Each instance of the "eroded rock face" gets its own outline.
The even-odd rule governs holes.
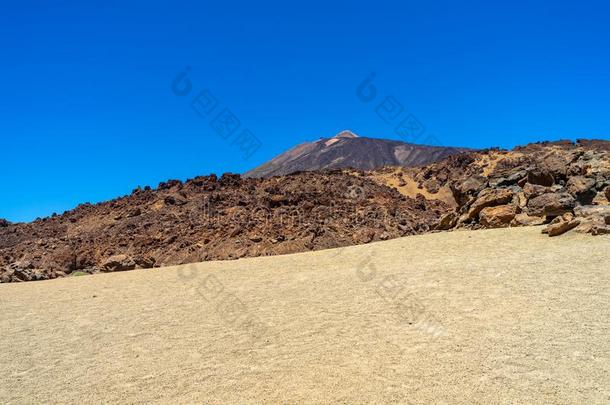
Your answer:
[[[485,228],[506,226],[506,220],[515,212],[508,226],[527,226],[545,224],[565,214],[576,214],[576,218],[552,228],[551,234],[576,227],[579,231],[604,233],[605,217],[584,218],[578,208],[591,205],[610,205],[608,198],[610,186],[610,142],[580,140],[576,143],[566,141],[539,143],[516,148],[512,151],[491,150],[454,156],[443,161],[427,166],[422,172],[412,174],[421,187],[425,187],[425,179],[436,178],[441,180],[436,187],[447,187],[451,190],[457,204],[454,214],[460,220],[451,222],[452,216],[445,215],[438,229],[449,229],[453,227]]]

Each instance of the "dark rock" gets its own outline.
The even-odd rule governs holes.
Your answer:
[[[605,235],[610,234],[610,226],[594,226],[591,231],[591,234],[596,236],[599,235]]]
[[[527,182],[531,184],[544,186],[549,187],[553,185],[555,181],[554,177],[550,172],[545,170],[538,169],[528,172],[527,177]]]
[[[582,176],[573,176],[568,179],[566,187],[568,192],[574,196],[580,203],[585,205],[590,204],[597,193],[594,187],[596,183],[595,179],[590,178]]]
[[[561,215],[572,210],[575,206],[576,202],[574,198],[568,193],[547,193],[529,200],[527,206],[529,214],[535,216],[554,216]]]

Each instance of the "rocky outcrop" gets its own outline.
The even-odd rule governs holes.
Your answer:
[[[549,224],[549,235],[556,236],[573,229],[579,232],[586,232],[596,235],[606,233],[606,216],[601,214],[610,204],[610,142],[600,141],[580,141],[576,143],[561,141],[562,142],[533,144],[510,151],[490,150],[452,156],[441,162],[429,165],[418,173],[411,173],[423,189],[433,179],[436,183],[435,188],[449,187],[457,205],[456,211],[443,215],[436,229],[445,230],[456,227],[481,228],[490,228],[510,226],[527,226]]]
[[[74,274],[123,271],[211,260],[222,260],[314,250],[364,243],[426,232],[433,228],[443,214],[448,212],[448,206],[440,201],[406,197],[387,185],[376,183],[368,173],[349,171],[328,171],[324,172],[307,172],[267,179],[245,179],[235,174],[202,176],[185,182],[172,180],[159,184],[158,189],[136,188],[131,195],[95,205],[85,203],[66,213],[24,224],[14,224],[0,227],[0,281],[7,282],[40,280]]]

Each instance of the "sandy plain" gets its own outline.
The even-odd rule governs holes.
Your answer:
[[[593,237],[571,233],[553,239],[541,234],[539,227],[426,234],[354,247],[305,253],[68,278],[38,282],[0,285],[0,403],[281,403],[575,403],[610,403],[610,236]]]

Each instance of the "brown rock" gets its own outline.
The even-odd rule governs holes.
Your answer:
[[[576,201],[569,193],[547,193],[529,200],[527,205],[529,214],[536,216],[552,216],[561,215],[566,212],[570,211],[575,207]]]
[[[610,205],[586,205],[584,206],[579,206],[574,209],[574,212],[577,217],[586,218],[598,223],[602,224],[605,222],[610,221]]]
[[[549,187],[527,183],[526,183],[523,188],[523,193],[524,191],[525,196],[528,200],[547,193],[551,193],[553,192],[551,188]]]
[[[515,217],[513,221],[513,225],[524,226],[531,226],[542,225],[544,222],[544,218],[535,216],[531,216],[526,213],[520,213],[515,215]]]
[[[481,210],[479,214],[480,219],[479,223],[484,226],[493,228],[500,227],[507,227],[511,222],[515,216],[517,212],[517,207],[513,205],[502,205],[498,206],[492,207],[487,207]]]
[[[590,178],[583,176],[573,176],[568,179],[568,181],[566,185],[567,191],[574,195],[581,194],[586,192],[592,188],[596,183],[595,179]]]
[[[594,188],[596,183],[595,179],[590,178],[582,176],[572,176],[568,181],[566,186],[568,192],[574,196],[581,204],[590,204],[593,200],[597,194]]]
[[[546,228],[547,234],[551,237],[560,235],[576,227],[580,224],[580,220],[576,219],[576,220],[567,221],[562,219],[556,223],[550,225]]]
[[[456,222],[457,216],[455,212],[450,212],[443,215],[440,220],[439,223],[436,228],[438,230],[446,230],[450,229],[454,227]]]
[[[370,229],[360,229],[354,233],[353,238],[354,241],[359,244],[364,244],[368,243],[372,241],[375,235],[375,234],[374,230]]]
[[[487,180],[484,176],[479,175],[471,176],[456,186],[452,185],[451,190],[455,199],[459,206],[461,206],[468,202],[471,197],[470,196],[479,192],[486,184]]]
[[[527,182],[535,185],[539,185],[549,187],[553,185],[555,180],[552,174],[546,170],[539,169],[528,172],[527,178]]]
[[[115,255],[105,260],[102,264],[103,271],[110,272],[117,271],[121,271],[132,270],[136,268],[136,264],[134,260],[130,257],[124,254],[118,254],[120,255]]]
[[[480,212],[483,208],[494,206],[501,205],[509,203],[512,199],[514,195],[513,191],[509,189],[484,189],[479,195],[477,199],[471,206],[468,212],[468,219],[474,219]]]

